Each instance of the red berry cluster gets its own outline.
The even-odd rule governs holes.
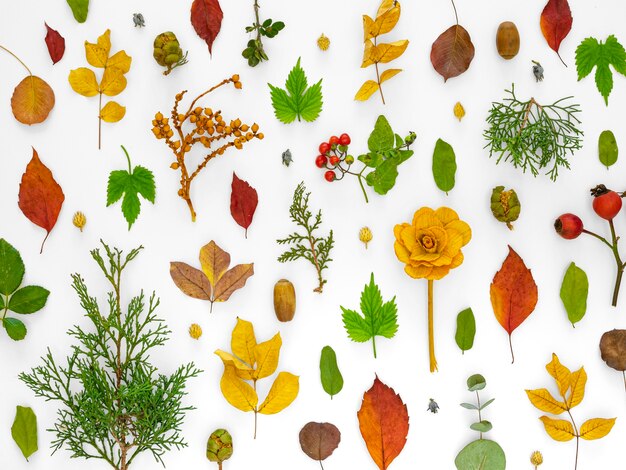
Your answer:
[[[319,168],[328,170],[324,173],[324,178],[329,182],[342,179],[349,171],[350,165],[354,162],[354,158],[346,153],[351,142],[350,136],[345,133],[338,137],[333,135],[327,142],[322,142],[319,146],[319,155],[316,157],[315,164]],[[336,171],[338,171],[342,174],[338,177]],[[347,167],[342,167],[343,162]]]

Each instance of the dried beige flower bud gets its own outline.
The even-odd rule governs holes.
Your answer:
[[[87,220],[86,221],[86,216],[81,212],[79,211],[74,214],[72,222],[74,226],[78,228],[82,232]]]
[[[365,244],[365,248],[367,249],[368,247],[368,243],[372,240],[373,236],[372,232],[371,231],[368,227],[364,227],[360,229],[359,234],[359,240]]]
[[[330,43],[330,39],[327,37],[322,33],[320,37],[317,40],[317,44],[320,50],[325,51],[329,49]]]
[[[200,338],[202,334],[202,329],[200,325],[193,323],[189,328],[189,334],[191,338],[196,339],[196,340]]]

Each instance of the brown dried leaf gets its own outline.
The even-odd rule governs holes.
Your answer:
[[[244,286],[248,278],[254,274],[253,263],[249,264],[240,264],[227,271],[220,279],[214,287],[214,297],[213,301],[220,302],[227,301],[234,291],[238,290]]]
[[[170,274],[177,287],[185,294],[193,298],[204,300],[211,300],[211,286],[207,278],[203,272],[183,262],[170,262]]]
[[[455,24],[442,33],[435,41],[432,46],[430,58],[433,66],[438,73],[443,76],[444,82],[465,72],[469,67],[474,56],[475,49],[468,32],[461,25]]]
[[[600,341],[601,356],[608,366],[619,371],[626,371],[626,330],[622,330],[614,329],[603,334]]]
[[[200,253],[200,263],[203,271],[209,282],[214,287],[227,270],[230,264],[230,254],[221,249],[213,240],[201,248]]]
[[[306,454],[312,459],[320,461],[324,460],[329,457],[338,446],[341,439],[341,434],[338,428],[334,425],[330,423],[326,423],[308,422],[301,430],[299,434],[299,439],[302,450]]]
[[[55,104],[55,97],[54,92],[47,82],[37,76],[29,75],[22,80],[16,87],[11,99],[11,105],[14,116],[19,122],[29,125],[41,123],[46,119],[53,108]]]

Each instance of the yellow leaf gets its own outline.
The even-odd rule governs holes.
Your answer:
[[[454,115],[459,121],[460,122],[465,115],[465,110],[463,106],[460,102],[457,102],[454,107],[453,110]]]
[[[253,376],[256,379],[261,379],[270,376],[276,371],[278,363],[280,350],[282,344],[282,340],[278,332],[274,337],[267,341],[257,344],[254,349],[254,357],[256,361],[256,367]]]
[[[232,333],[231,344],[231,349],[234,354],[251,367],[254,367],[255,363],[255,348],[257,344],[254,331],[253,324],[243,319],[237,318],[237,323]]]
[[[374,52],[375,48],[375,47],[370,38],[365,41],[363,57],[361,68],[364,68],[375,63],[375,62],[372,57],[372,53]]]
[[[402,71],[402,69],[388,69],[383,72],[380,76],[380,82],[381,84],[390,79]]]
[[[570,386],[570,379],[571,373],[569,369],[560,363],[557,355],[553,353],[551,362],[546,365],[546,369],[551,376],[555,379],[559,388],[560,394],[564,397],[568,390]]]
[[[100,85],[101,92],[108,96],[115,96],[122,92],[125,88],[127,84],[127,81],[122,71],[115,67],[106,67]]]
[[[85,41],[85,45],[86,57],[89,64],[95,67],[104,68],[107,64],[111,46],[110,37],[110,31],[108,28],[104,34],[99,37],[96,44]]]
[[[120,105],[114,101],[110,101],[103,107],[101,111],[100,116],[105,122],[111,123],[120,121],[125,116],[126,108]]]
[[[69,82],[73,90],[80,95],[88,97],[96,96],[99,92],[99,86],[96,79],[95,74],[92,70],[84,67],[83,67],[70,71],[69,78]]]
[[[107,62],[106,67],[116,67],[124,73],[128,73],[130,69],[132,58],[126,54],[125,50],[121,50],[109,58]]]
[[[237,376],[234,365],[225,363],[225,367],[223,375],[220,382],[220,386],[222,393],[225,398],[233,407],[246,412],[255,410],[258,403],[258,397],[255,391],[252,387]]]
[[[614,425],[616,418],[607,419],[599,418],[594,418],[596,419],[591,419],[583,423],[580,429],[580,437],[587,440],[593,440],[602,438],[606,436],[611,430]]]
[[[370,17],[367,15],[363,15],[363,20],[364,42],[373,37],[371,33],[372,28],[374,24],[374,20]]]
[[[383,14],[390,9],[394,7],[394,1],[395,0],[382,0],[382,1],[377,12],[377,17],[381,16]],[[397,1],[395,1],[396,6],[399,7],[400,3]]]
[[[541,411],[557,415],[567,411],[567,408],[565,403],[559,401],[552,396],[548,390],[544,388],[545,389],[530,390],[526,390],[527,395],[532,404]]]
[[[231,364],[235,367],[235,372],[238,377],[244,380],[253,380],[253,369],[237,357],[231,354],[221,350],[216,350],[215,353],[217,355],[222,359],[224,366]]]
[[[555,420],[545,416],[539,418],[543,423],[546,431],[553,439],[557,441],[564,442],[568,441],[572,439],[576,436],[574,429],[572,425],[569,421],[561,420]]]
[[[360,101],[365,101],[371,97],[373,93],[375,93],[379,88],[378,83],[372,80],[367,80],[361,87],[356,94],[354,99]]]
[[[400,12],[401,14],[399,3],[397,5],[389,9],[379,16],[378,16],[374,22],[370,27],[369,33],[370,37],[376,37],[380,35],[385,34],[393,30],[397,23],[400,17]]]
[[[371,60],[377,63],[387,63],[397,58],[403,54],[408,46],[409,42],[408,40],[401,40],[390,43],[385,43],[379,44],[375,47],[371,54]]]
[[[258,409],[258,412],[264,414],[274,414],[280,412],[292,403],[298,395],[299,389],[299,377],[287,372],[280,372],[274,382],[266,398]]]
[[[570,379],[570,383],[571,391],[567,401],[568,407],[572,408],[580,404],[584,398],[586,382],[587,382],[587,375],[583,366],[580,369],[572,373]]]
[[[213,240],[201,248],[199,258],[202,270],[213,288],[224,274],[227,270],[230,264],[230,254],[221,249]]]

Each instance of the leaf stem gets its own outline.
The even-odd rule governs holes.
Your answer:
[[[50,233],[50,231],[47,231],[47,233],[45,237],[42,242],[40,249],[40,254],[42,254],[44,246],[45,243]]]
[[[28,72],[31,77],[33,75],[31,71],[21,59],[15,54],[4,46],[0,45],[0,49],[2,49],[14,57]]]
[[[512,344],[512,334],[509,334],[509,343],[512,360],[511,364],[514,364],[515,357],[514,356],[514,352]]]
[[[123,145],[121,145],[121,147],[125,154],[127,159],[128,163],[129,174],[133,174],[132,173],[131,161],[129,155],[127,151]]]
[[[576,425],[568,405],[567,410],[567,411],[573,425],[576,437],[576,447],[575,462],[575,466],[574,470],[578,470],[577,469],[579,450],[579,443],[580,437],[577,426]]]
[[[373,335],[372,338],[373,352],[375,360],[377,357],[376,345],[375,340],[375,336],[377,335]]]
[[[435,357],[434,334],[434,319],[433,296],[433,289],[434,281],[428,278],[428,325],[429,345],[429,349],[430,371],[432,373],[438,370],[437,366],[437,362]]]
[[[99,119],[98,126],[98,148],[100,151],[101,147],[101,132],[102,118],[101,114],[102,106],[102,93],[100,93],[99,96],[99,108],[98,121]]]
[[[378,66],[378,62],[376,62],[375,65],[376,74],[379,91],[382,101],[383,105],[387,104],[385,102],[385,101],[382,88],[382,85],[380,81],[380,78]]]
[[[622,371],[623,375],[625,389],[626,391],[626,371]],[[6,310],[5,313],[6,315]]]
[[[457,10],[455,5],[454,0],[451,0],[452,5],[453,7],[456,20],[456,25],[458,26],[459,23],[458,18]]]
[[[368,166],[364,166],[360,173],[357,174],[359,184],[366,201],[366,203],[369,203],[368,197],[363,184],[362,181],[363,176],[362,175],[363,173],[367,167]]]
[[[482,418],[481,411],[480,407],[481,407],[479,395],[478,390],[476,390],[475,393],[476,393],[477,401],[478,412],[479,422],[482,422]],[[479,438],[481,439],[483,438],[483,434],[482,431],[479,431]]]

